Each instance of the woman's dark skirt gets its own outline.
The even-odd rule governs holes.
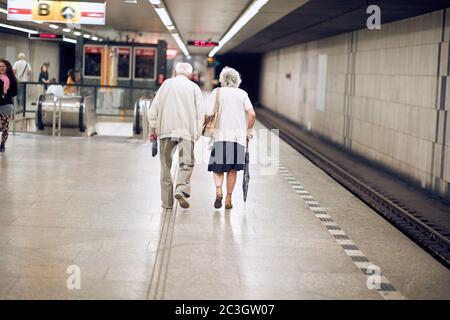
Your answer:
[[[208,171],[217,173],[221,173],[228,172],[232,170],[238,171],[243,170],[245,162],[245,147],[239,144],[234,142],[222,141],[216,141],[213,145],[210,158],[208,167]]]

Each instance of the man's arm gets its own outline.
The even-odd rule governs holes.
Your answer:
[[[158,115],[160,99],[160,93],[161,87],[157,92],[153,100],[149,110],[147,110],[148,117],[149,135],[149,140],[153,142],[153,141],[157,139],[156,131]]]

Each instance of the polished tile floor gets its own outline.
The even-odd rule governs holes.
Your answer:
[[[149,145],[134,139],[114,137],[73,138],[67,137],[56,138],[26,134],[19,134],[10,138],[6,153],[0,156],[0,299],[384,299],[377,290],[368,288],[368,276],[361,271],[308,206],[305,201],[279,171],[267,172],[266,153],[261,151],[268,144],[257,138],[251,148],[251,180],[248,203],[243,204],[240,174],[234,197],[234,210],[226,211],[213,209],[214,189],[211,176],[206,171],[208,156],[205,140],[196,145],[197,164],[192,181],[191,209],[185,210],[178,207],[166,212],[161,209],[159,198],[159,158],[152,158]],[[378,266],[383,274],[404,298],[450,299],[450,272],[333,180],[284,143],[279,143],[280,162],[347,234],[371,262]],[[72,277],[71,266],[79,269],[80,290],[67,285]]]

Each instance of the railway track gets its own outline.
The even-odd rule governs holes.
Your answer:
[[[423,208],[433,208],[433,202],[430,206],[431,199],[424,195],[422,201],[426,201],[428,206],[420,205],[419,199],[415,196],[413,201],[409,201],[407,194],[401,194],[399,187],[392,189],[392,185],[387,183],[398,183],[398,179],[385,175],[387,179],[396,180],[390,182],[386,180],[383,184],[383,179],[374,179],[377,183],[370,183],[375,169],[369,165],[358,163],[359,167],[358,172],[352,172],[351,165],[345,167],[345,162],[349,161],[350,155],[334,147],[332,159],[325,153],[312,146],[316,146],[320,143],[320,139],[310,136],[296,124],[266,109],[260,108],[258,112],[258,120],[270,129],[276,128],[280,130],[280,138],[286,142],[342,185],[349,190],[411,239],[427,251],[450,270],[450,236],[446,228],[439,225],[430,220]],[[436,210],[444,210],[447,205],[435,199]],[[385,191],[389,189],[389,194]],[[315,140],[313,144],[311,139]]]

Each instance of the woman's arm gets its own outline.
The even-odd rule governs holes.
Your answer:
[[[253,106],[247,94],[246,95],[244,102],[244,109],[247,114],[247,139],[252,139],[253,137],[253,129],[256,119],[256,114],[254,110]]]
[[[15,81],[11,81],[10,79],[10,86],[5,96],[5,97],[12,98],[16,96],[17,96],[18,90],[17,86],[17,82]]]
[[[253,128],[256,121],[256,114],[253,107],[247,111],[247,136],[250,140],[253,136]]]

